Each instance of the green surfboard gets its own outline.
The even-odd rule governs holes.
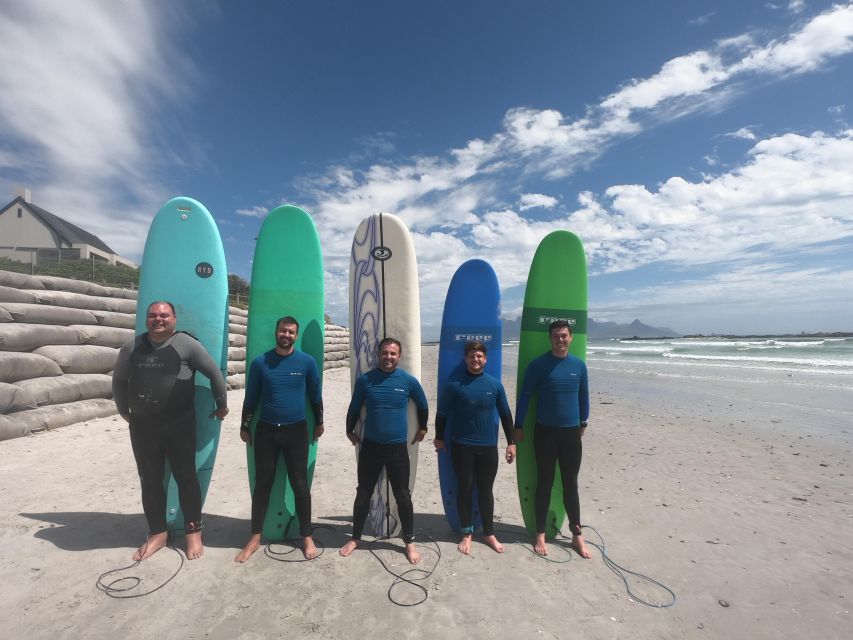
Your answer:
[[[263,222],[255,248],[251,280],[247,340],[247,365],[263,353],[275,348],[275,323],[278,318],[288,315],[295,317],[300,325],[295,348],[315,358],[322,381],[324,345],[324,291],[322,257],[319,237],[311,217],[301,208],[285,205],[273,209]],[[284,459],[280,456],[262,533],[268,541],[280,541],[298,534],[299,528],[293,492],[287,477]],[[312,482],[318,445],[313,440],[315,422],[310,403],[306,397],[306,414],[309,437],[308,476],[309,488]],[[247,455],[250,490],[254,491],[255,479],[254,449],[247,445]],[[259,413],[256,409],[250,429],[253,436]]]
[[[535,358],[550,350],[548,327],[555,319],[566,319],[572,327],[573,338],[570,349],[572,355],[585,360],[587,340],[587,315],[588,305],[586,260],[582,244],[578,236],[568,231],[560,230],[547,234],[538,247],[531,265],[524,298],[518,360],[517,393],[521,393],[527,366]],[[522,513],[526,528],[533,535],[536,528],[534,508],[537,469],[534,454],[534,427],[536,422],[538,397],[534,395],[524,421],[524,440],[517,445],[517,480]],[[549,509],[546,519],[546,537],[553,538],[565,520],[560,473],[558,468],[553,485]]]

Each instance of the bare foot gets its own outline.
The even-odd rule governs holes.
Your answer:
[[[252,534],[249,540],[245,546],[235,558],[235,562],[240,563],[244,563],[259,549],[261,540],[261,533]]]
[[[203,556],[204,550],[200,531],[186,534],[186,555],[189,560],[199,559]]]
[[[573,536],[571,545],[577,552],[580,556],[587,559],[592,557],[592,553],[589,551],[584,542],[583,535],[577,534]]]
[[[356,539],[351,539],[339,550],[339,554],[343,557],[347,557],[360,545],[360,540]]]
[[[307,536],[303,538],[303,554],[306,560],[311,560],[317,557],[319,553],[311,536]]]
[[[145,544],[139,547],[132,557],[133,561],[141,561],[149,557],[167,545],[168,533],[164,531],[164,532],[149,536]]]
[[[464,554],[469,555],[471,546],[472,534],[465,534],[457,547],[459,551]]]
[[[483,537],[483,541],[490,547],[498,553],[503,553],[504,549],[503,545],[498,541],[495,535],[488,535]]]
[[[410,564],[415,565],[419,563],[421,559],[421,556],[414,543],[407,543],[405,546],[405,554]]]
[[[535,537],[534,546],[534,551],[539,555],[543,556],[547,556],[547,547],[545,541],[545,533],[537,533]]]

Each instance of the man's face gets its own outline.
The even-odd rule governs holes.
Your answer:
[[[563,356],[567,355],[569,347],[572,341],[572,335],[567,327],[561,327],[554,330],[550,333],[550,338],[552,353],[558,356]]]
[[[159,303],[155,303],[148,308],[146,319],[146,327],[150,337],[156,342],[161,342],[165,340],[175,332],[176,318],[168,304]]]
[[[299,331],[296,324],[279,323],[277,326],[275,336],[277,346],[285,351],[289,351],[293,347]]]
[[[486,355],[483,351],[476,350],[469,350],[465,355],[465,361],[468,372],[474,375],[477,375],[483,372],[487,359]]]
[[[379,352],[379,369],[385,372],[392,372],[397,368],[400,358],[400,348],[395,343],[388,343],[383,344]]]

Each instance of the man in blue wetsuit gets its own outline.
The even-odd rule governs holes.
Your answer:
[[[176,332],[177,316],[173,305],[165,300],[150,303],[146,313],[146,333],[137,336],[121,348],[114,368],[112,382],[113,396],[119,415],[129,423],[130,439],[140,478],[143,510],[149,527],[149,538],[133,555],[133,561],[141,561],[151,556],[166,545],[168,536],[166,522],[166,490],[163,483],[166,459],[178,486],[180,505],[185,518],[186,553],[189,560],[200,558],[203,554],[201,510],[201,492],[196,470],[196,421],[194,403],[196,369],[209,378],[217,409],[210,417],[224,418],[228,414],[226,385],[219,367],[197,339],[184,332]]]
[[[589,393],[586,363],[568,352],[572,339],[571,327],[566,320],[557,320],[549,326],[551,350],[530,362],[526,370],[523,386],[519,395],[516,415],[517,439],[523,440],[523,424],[533,394],[538,392],[537,419],[535,430],[534,451],[537,464],[537,484],[535,499],[536,535],[534,549],[539,555],[548,555],[545,540],[546,519],[556,467],[559,462],[562,479],[564,503],[572,536],[572,546],[584,558],[592,557],[581,534],[580,506],[577,480],[582,456],[581,439],[587,426],[589,414]]]
[[[484,372],[487,359],[487,348],[482,342],[467,342],[464,348],[465,371],[453,376],[444,386],[436,417],[436,437],[434,443],[437,451],[445,450],[445,429],[448,415],[452,417],[453,424],[451,455],[458,482],[457,505],[463,536],[458,546],[460,552],[469,555],[473,531],[472,490],[475,477],[479,495],[479,506],[483,524],[483,537],[486,544],[499,553],[503,552],[503,545],[495,538],[493,525],[494,499],[492,490],[498,467],[498,430],[494,415],[496,409],[507,440],[506,461],[511,464],[515,458],[516,448],[514,443],[512,418],[504,388],[499,380]]]
[[[319,373],[315,360],[310,356],[293,348],[300,328],[297,320],[290,315],[277,320],[275,332],[276,348],[256,357],[250,365],[244,401],[240,437],[254,449],[255,471],[255,486],[252,498],[251,523],[252,532],[248,543],[235,558],[236,562],[245,563],[259,547],[279,458],[283,456],[294,495],[296,511],[303,541],[303,554],[306,559],[314,559],[318,553],[312,537],[311,518],[311,497],[307,479],[309,436],[307,429],[305,398],[307,393],[316,420],[312,439],[316,441],[323,433],[323,407]],[[260,413],[253,440],[251,435],[250,426],[253,415],[257,409]]]
[[[371,496],[383,469],[387,474],[400,516],[401,536],[405,544],[405,554],[411,565],[420,562],[420,555],[414,543],[413,506],[409,489],[410,467],[408,452],[408,406],[410,400],[414,401],[417,411],[419,429],[411,444],[422,441],[427,432],[428,408],[426,397],[418,380],[398,367],[402,351],[400,341],[387,337],[378,344],[379,367],[357,378],[346,418],[347,436],[353,445],[361,444],[358,462],[358,485],[353,511],[353,536],[338,552],[346,558],[358,547],[369,510]],[[354,429],[363,405],[366,409],[363,438],[358,437]]]

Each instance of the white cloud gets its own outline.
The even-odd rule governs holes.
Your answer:
[[[755,135],[749,127],[743,127],[735,131],[724,134],[727,137],[752,141],[754,141],[757,139]]]
[[[248,217],[261,218],[259,219],[265,218],[269,211],[268,207],[258,206],[252,206],[254,207],[237,209],[235,213],[240,216]]]
[[[0,135],[18,158],[27,158],[40,169],[15,177],[32,188],[35,202],[98,235],[119,252],[131,256],[139,255],[149,220],[169,194],[151,178],[157,168],[152,121],[158,107],[187,97],[185,57],[176,53],[173,36],[182,21],[176,16],[159,16],[156,4],[141,2],[99,3],[56,2],[4,3],[0,27]]]
[[[531,193],[521,194],[519,201],[519,210],[524,211],[535,208],[553,209],[559,202],[558,198],[542,194]]]

